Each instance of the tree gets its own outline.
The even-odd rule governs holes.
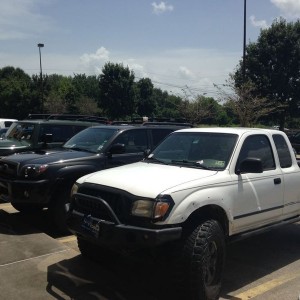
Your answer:
[[[274,116],[277,116],[281,128],[283,130],[286,116],[291,115],[299,115],[300,75],[300,21],[288,23],[283,18],[275,20],[270,28],[261,30],[258,40],[249,44],[246,48],[245,79],[243,76],[243,63],[242,60],[234,75],[235,85],[240,87],[243,82],[251,81],[253,85],[252,95],[254,92],[258,97],[267,99],[271,102],[276,103],[280,108]]]
[[[76,104],[77,109],[80,114],[89,115],[96,115],[101,114],[101,110],[98,108],[97,103],[95,100],[87,96],[82,95],[77,99]]]
[[[153,98],[156,104],[156,108],[154,112],[154,116],[156,117],[163,118],[182,118],[182,114],[180,110],[180,106],[182,101],[182,98],[178,96],[168,94],[167,91],[163,91],[159,88],[154,88],[153,91]]]
[[[219,89],[222,100],[225,101],[224,106],[231,109],[237,116],[240,122],[240,125],[244,127],[252,126],[257,123],[259,119],[272,113],[279,108],[279,105],[270,101],[266,98],[261,97],[256,95],[256,86],[250,81],[245,82],[238,86],[234,84],[233,76],[228,82],[226,91]]]
[[[99,100],[100,96],[100,94],[99,77],[95,76],[87,76],[84,74],[75,74],[73,78],[72,79],[72,85],[74,86],[75,92],[75,97],[81,97],[83,96],[92,99],[97,102]]]
[[[153,96],[153,85],[150,79],[148,78],[144,78],[139,80],[136,84],[137,90],[137,114],[141,116],[152,116],[156,108],[156,104],[155,100]]]
[[[126,68],[121,64],[106,63],[103,68],[100,77],[99,83],[100,89],[100,93],[99,106],[110,118],[114,119],[118,119],[125,118],[128,116],[132,116],[135,110],[135,103],[134,80],[134,74],[127,66]]]
[[[187,98],[183,100],[180,107],[180,111],[182,112],[183,116],[191,122],[196,124],[205,123],[209,124],[216,123],[212,120],[216,120],[219,113],[220,108],[218,103],[214,99],[210,97],[206,97],[202,95],[198,95],[193,99]]]
[[[15,68],[10,66],[0,69],[0,104],[1,110],[0,115],[1,117],[12,118],[20,119],[25,117],[30,111],[29,111],[31,95],[31,79],[24,71],[19,68]]]

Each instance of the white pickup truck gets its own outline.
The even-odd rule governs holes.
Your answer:
[[[79,248],[82,254],[91,258],[96,258],[106,249],[131,252],[143,249],[168,249],[168,255],[173,257],[172,266],[178,280],[176,286],[180,286],[184,292],[184,299],[219,299],[227,242],[300,220],[300,171],[294,151],[285,133],[276,130],[245,128],[196,128],[179,130],[170,134],[160,145],[141,162],[93,173],[80,178],[72,188],[72,197],[68,212],[68,224],[71,231],[77,235]]]

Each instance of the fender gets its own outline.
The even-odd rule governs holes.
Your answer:
[[[95,165],[88,164],[90,165],[81,165],[67,166],[60,169],[58,171],[55,176],[55,185],[61,185],[62,182],[66,182],[71,183],[75,182],[77,179],[87,174],[92,173],[96,171],[100,171],[99,170]]]
[[[179,192],[171,193],[171,196],[176,204],[168,219],[163,223],[174,224],[181,223],[187,220],[192,213],[206,206],[211,205],[217,206],[221,208],[225,213],[229,222],[229,230],[231,230],[233,223],[233,217],[231,209],[233,200],[231,196],[230,190],[230,186],[223,184],[218,185],[214,184],[215,185],[209,185],[196,189],[183,190]]]

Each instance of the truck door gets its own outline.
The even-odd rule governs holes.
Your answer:
[[[263,173],[253,173],[237,174],[237,171],[234,176],[237,182],[236,186],[233,209],[234,231],[238,232],[248,230],[271,223],[281,217],[283,206],[283,194],[284,190],[283,177],[280,167],[276,167],[273,151],[269,139],[266,135],[259,134],[248,136],[245,140],[242,146],[236,165],[236,170],[238,170],[240,163],[247,158],[257,158],[261,159],[263,167]]]

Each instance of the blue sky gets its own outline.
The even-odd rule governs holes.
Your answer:
[[[225,83],[229,73],[233,71],[242,57],[243,45],[244,0],[170,0],[166,1],[140,0],[0,0],[0,68],[7,66],[19,67],[30,75],[40,73],[38,43],[44,43],[45,47],[41,49],[43,73],[68,75],[79,74],[93,75],[101,73],[101,69],[106,62],[121,63],[134,71],[136,78],[150,77],[156,87],[175,94],[184,94],[182,93],[216,95],[214,84],[221,85]],[[256,41],[261,29],[266,28],[277,18],[281,16],[291,22],[300,17],[300,0],[247,0],[247,41]]]

